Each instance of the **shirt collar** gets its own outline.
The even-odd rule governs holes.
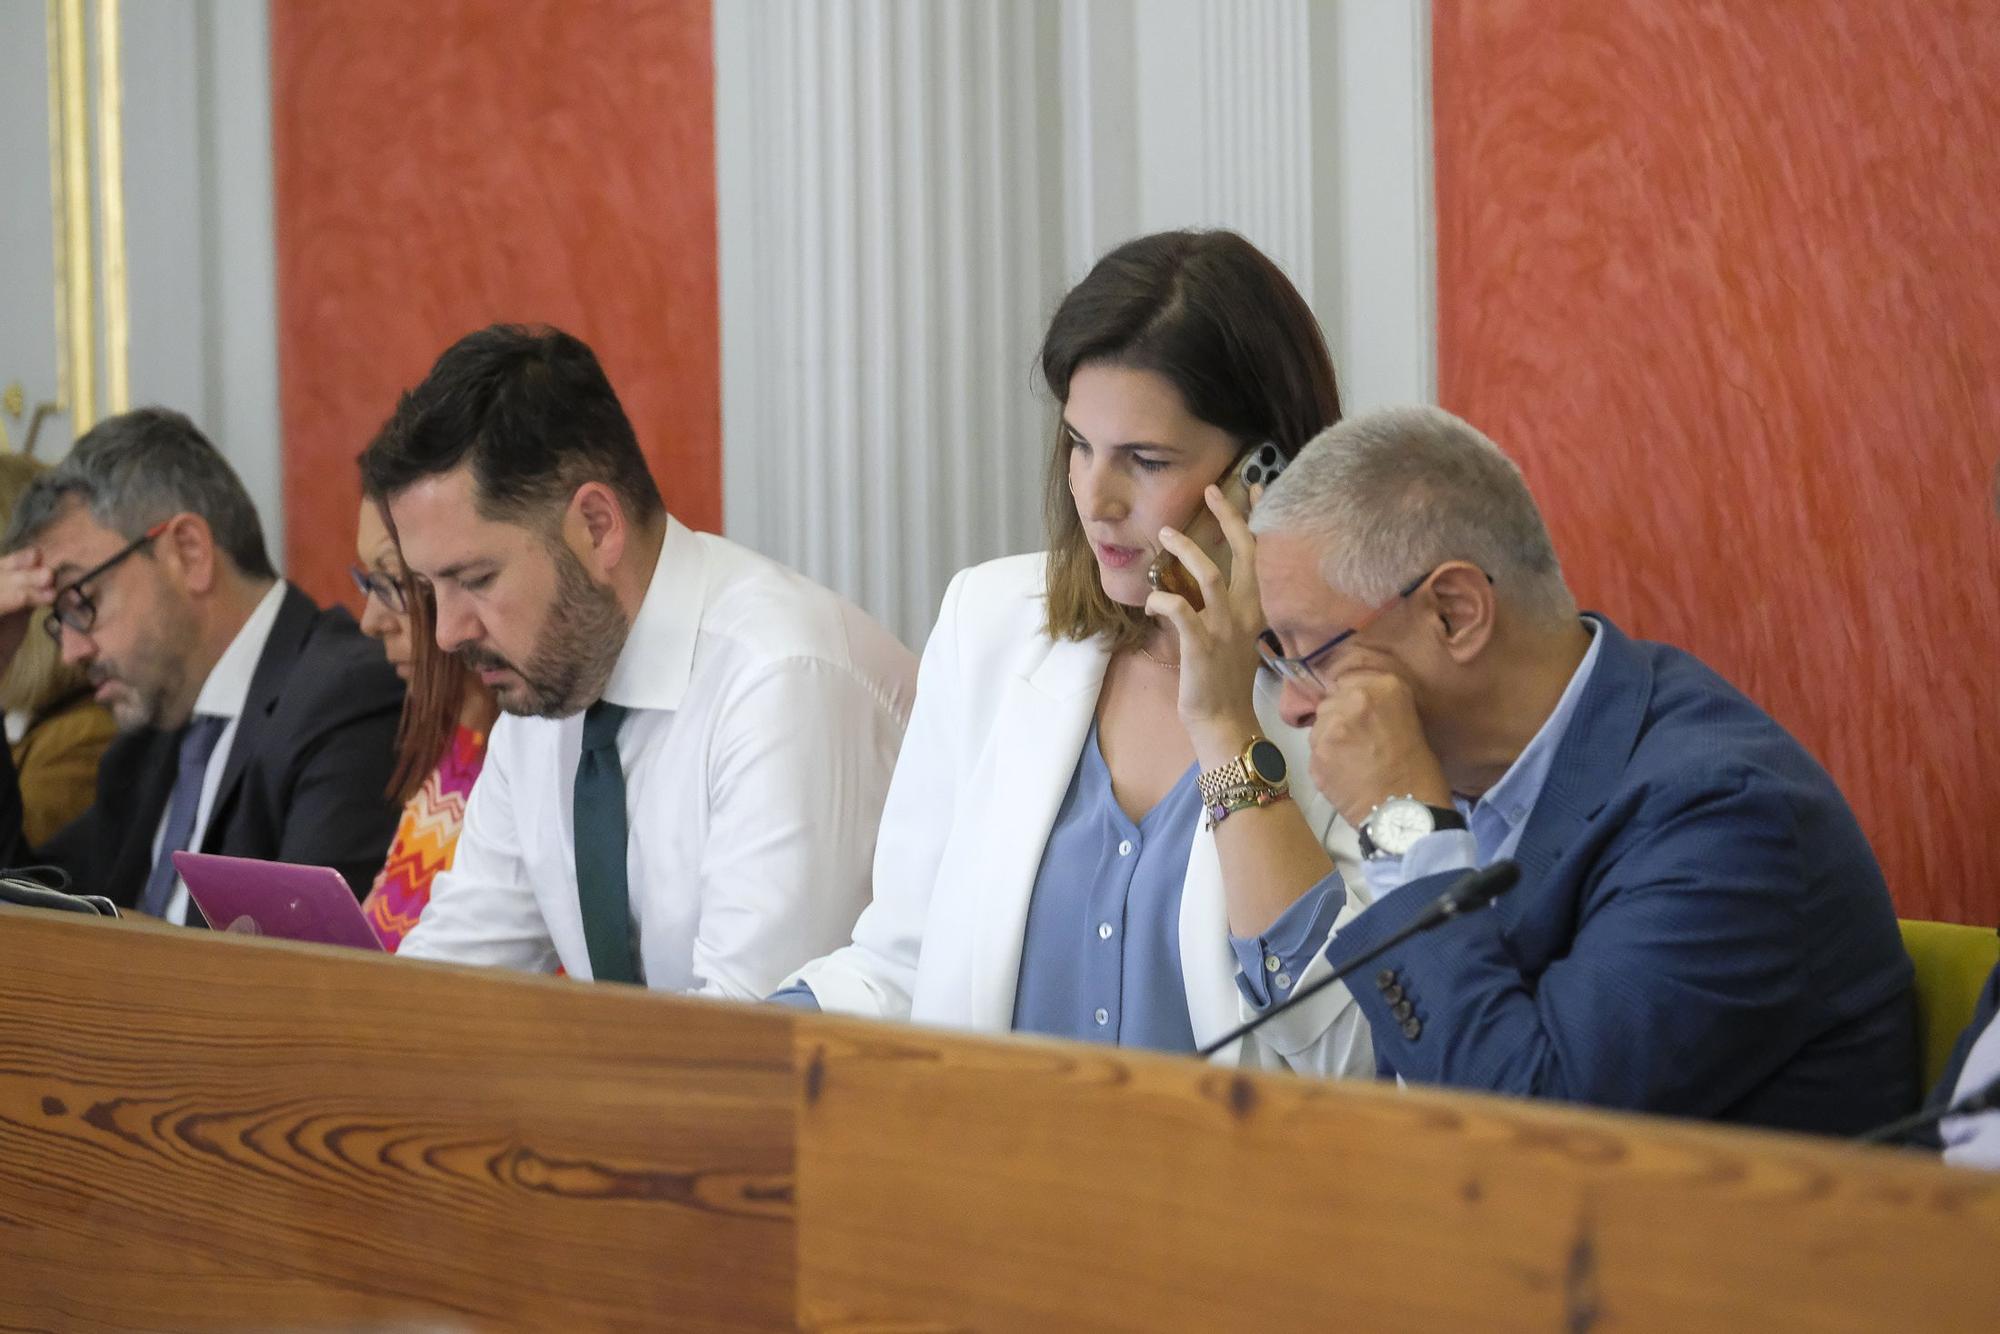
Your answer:
[[[1591,643],[1548,718],[1499,780],[1475,804],[1495,811],[1512,828],[1522,827],[1533,809],[1546,782],[1554,758],[1569,727],[1594,668],[1605,636],[1593,617],[1579,618],[1591,632]]]
[[[704,555],[699,537],[669,515],[659,557],[640,607],[605,688],[603,698],[612,703],[635,709],[672,710],[680,707],[691,673],[695,642],[706,598]]]
[[[254,674],[278,615],[286,590],[285,582],[278,579],[260,600],[204,681],[193,710],[194,714],[234,719],[240,717],[246,705]]]

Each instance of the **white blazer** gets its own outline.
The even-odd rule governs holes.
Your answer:
[[[1092,723],[1109,656],[1102,642],[1053,641],[1045,631],[1043,554],[1000,559],[959,572],[948,589],[921,663],[915,707],[887,796],[875,852],[872,901],[856,924],[852,943],[795,973],[828,1011],[986,1031],[1010,1030],[1030,899],[1046,844]],[[1213,833],[1195,830],[1180,909],[1179,938],[1192,1030],[1204,1045],[1255,1013],[1239,990]],[[1372,1040],[1365,1020],[1344,985],[1336,985],[1218,1057],[1246,1065],[1285,1065],[1325,1075],[1373,1074]],[[1293,795],[1350,887],[1336,929],[1365,907],[1357,838],[1307,779],[1307,736],[1276,718],[1274,692],[1260,680],[1257,710],[1267,735],[1287,753]],[[1328,970],[1318,950],[1299,987]]]

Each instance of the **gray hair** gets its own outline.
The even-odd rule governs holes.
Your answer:
[[[1478,566],[1494,580],[1497,597],[1535,618],[1553,622],[1575,617],[1577,611],[1543,520],[1517,466],[1488,438],[1464,421],[1434,406],[1386,408],[1339,422],[1318,435],[1302,450],[1256,506],[1250,524],[1256,534],[1280,532],[1318,540],[1322,548],[1321,573],[1330,587],[1370,606],[1387,602],[1410,583],[1449,560],[1463,560]]]
[[[24,492],[0,540],[0,549],[10,552],[30,543],[74,503],[85,504],[96,523],[134,539],[154,525],[182,511],[197,514],[207,522],[215,541],[240,572],[252,578],[277,578],[266,549],[259,517],[241,481],[217,449],[183,413],[150,406],[106,419],[78,440],[62,463],[38,478]]]

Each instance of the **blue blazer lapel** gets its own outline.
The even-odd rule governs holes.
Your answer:
[[[1653,666],[1643,650],[1603,616],[1591,613],[1604,639],[1597,660],[1514,855],[1526,884],[1537,884],[1563,854],[1577,825],[1601,811],[1628,763],[1650,706],[1653,687]],[[1501,900],[1503,910],[1521,899],[1521,895]]]

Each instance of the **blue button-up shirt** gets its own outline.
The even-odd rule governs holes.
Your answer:
[[[1193,831],[1201,809],[1194,767],[1136,824],[1118,804],[1094,723],[1048,839],[1030,902],[1013,1017],[1013,1029],[1081,1040],[1174,1051],[1192,1051],[1195,1046],[1180,958],[1179,915]]]
[[[1467,820],[1467,830],[1440,830],[1419,838],[1401,858],[1377,856],[1363,862],[1362,872],[1375,900],[1410,882],[1431,875],[1483,866],[1510,856],[1517,847],[1598,658],[1602,637],[1593,618],[1583,617],[1583,624],[1592,631],[1592,642],[1549,717],[1497,783],[1474,802],[1454,794],[1454,806]]]
[[[1139,821],[1134,823],[1118,804],[1093,723],[1045,847],[1029,904],[1012,1021],[1014,1030],[1103,1043],[1188,1053],[1196,1049],[1180,955],[1179,922],[1187,867],[1201,810],[1195,766]],[[1259,1005],[1283,998],[1323,944],[1345,896],[1338,875],[1308,891],[1261,936],[1230,938],[1245,975],[1239,980]],[[796,982],[770,998],[799,1008],[818,1009],[809,985]]]

